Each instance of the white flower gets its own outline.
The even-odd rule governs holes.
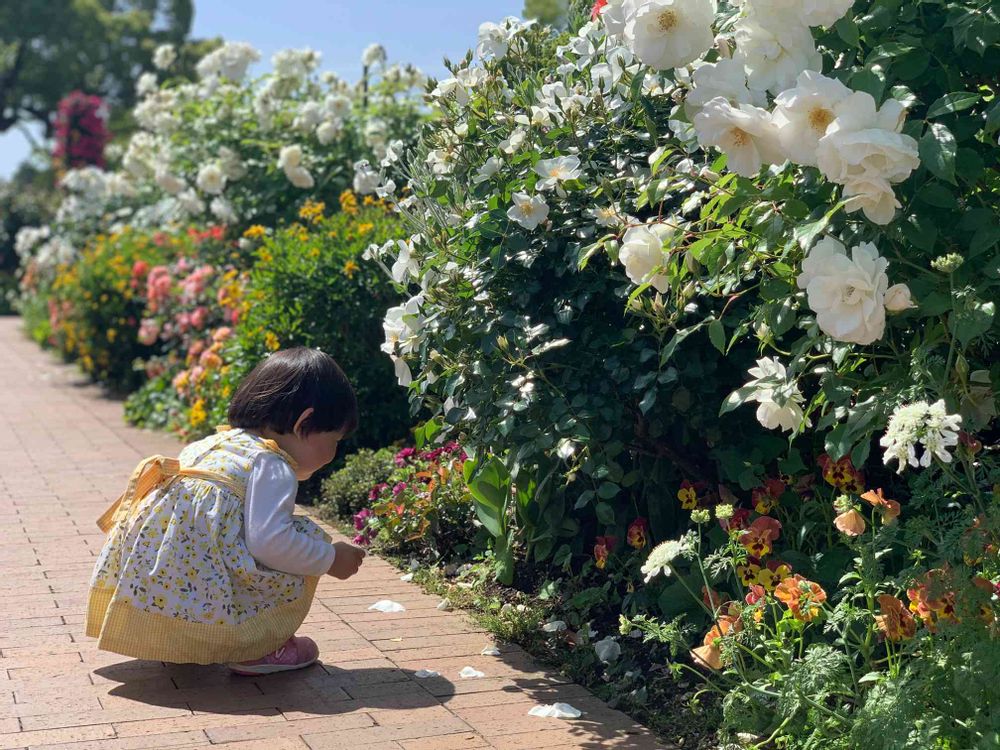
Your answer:
[[[132,197],[136,196],[138,191],[135,186],[128,178],[125,174],[119,172],[109,175],[107,183],[107,188],[109,195],[113,196]]]
[[[605,227],[611,227],[618,226],[624,221],[616,206],[612,205],[607,206],[600,206],[586,211],[587,215],[593,218],[598,226]]]
[[[671,575],[670,565],[674,559],[686,553],[689,547],[687,538],[682,538],[678,540],[669,540],[658,545],[652,549],[646,561],[641,567],[641,571],[645,576],[645,582],[649,583],[654,577],[662,573],[666,578]]]
[[[386,313],[383,323],[383,328],[385,335],[385,341],[380,347],[382,351],[391,356],[405,355],[414,353],[420,345],[424,321],[419,310],[423,300],[422,295],[417,295],[401,305],[390,308]]]
[[[530,196],[522,192],[517,192],[512,195],[513,205],[507,212],[508,217],[530,231],[535,229],[547,218],[550,208],[541,196]]]
[[[315,184],[314,179],[311,174],[306,168],[300,166],[298,167],[292,167],[285,170],[286,176],[293,185],[301,189],[311,189]]]
[[[203,192],[214,195],[222,193],[226,185],[226,177],[223,170],[219,164],[214,162],[204,165],[199,171],[196,180],[197,188]]]
[[[249,44],[241,42],[230,42],[208,54],[197,64],[196,69],[200,78],[204,79],[217,76],[238,82],[243,79],[250,64],[260,60],[260,53]]]
[[[629,17],[634,10],[634,4],[633,0],[609,0],[605,6],[600,10],[600,19],[604,25],[609,36],[616,37],[624,36],[626,27]]]
[[[366,160],[362,160],[354,163],[355,174],[353,183],[354,191],[361,195],[368,195],[374,193],[380,184],[380,176],[378,172],[371,168],[370,163]]]
[[[940,400],[931,405],[922,401],[897,408],[890,419],[884,436],[880,439],[880,443],[885,449],[883,460],[886,465],[895,460],[898,464],[898,473],[902,473],[907,465],[915,467],[929,467],[935,456],[945,463],[950,463],[952,458],[947,449],[958,444],[958,432],[963,418],[958,415],[948,415],[944,400]],[[923,454],[917,459],[916,446],[919,442],[924,448]]]
[[[453,170],[454,154],[452,151],[444,149],[435,149],[430,151],[424,161],[431,167],[433,174],[440,176],[450,174]]]
[[[177,60],[177,52],[175,47],[171,44],[164,44],[157,47],[153,55],[153,62],[156,67],[161,70],[166,70]]]
[[[767,90],[775,94],[793,86],[800,73],[805,70],[822,70],[822,59],[816,48],[812,34],[808,27],[794,21],[772,26],[762,24],[761,19],[752,14],[738,21],[735,27],[735,37],[739,56],[743,60],[750,87],[754,89]]]
[[[740,104],[735,107],[725,99],[720,97],[710,100],[693,120],[699,143],[703,146],[713,146],[724,152],[728,158],[727,165],[730,170],[746,177],[755,177],[763,164],[780,164],[785,160],[778,139],[778,132],[770,113],[760,108],[747,104]]]
[[[340,121],[333,121],[327,120],[320,124],[316,131],[317,138],[322,145],[327,145],[333,142],[339,136],[342,131],[342,125]]]
[[[485,163],[481,166],[473,180],[474,184],[479,184],[489,180],[498,173],[502,165],[501,159],[495,157],[489,157]]]
[[[877,248],[871,243],[864,243],[853,248],[849,258],[843,244],[833,238],[827,237],[816,244],[802,263],[802,271],[797,280],[799,288],[806,290],[810,308],[817,313],[817,322],[824,333],[839,341],[867,345],[881,338],[885,328],[885,297],[888,286],[886,270],[889,261],[879,256]]]
[[[291,145],[280,148],[278,166],[286,171],[289,169],[301,166],[301,163],[303,155],[301,147],[297,145]]]
[[[469,103],[470,96],[466,86],[457,78],[452,77],[440,80],[431,95],[441,100],[454,99],[459,106],[464,106]]]
[[[607,636],[601,640],[594,643],[595,652],[601,662],[607,664],[616,661],[621,655],[622,651],[620,646],[612,636]]]
[[[478,33],[477,55],[483,59],[491,57],[499,60],[506,56],[509,46],[509,42],[506,30],[498,24],[490,22],[485,22],[480,25]]]
[[[754,379],[746,385],[753,388],[753,393],[750,399],[758,402],[757,419],[766,429],[780,429],[784,431],[794,431],[803,423],[804,415],[802,407],[804,399],[795,382],[789,377],[783,364],[774,358],[762,358],[757,361],[757,367],[748,369],[748,374]],[[811,422],[806,419],[805,426],[810,426]]]
[[[370,68],[376,65],[384,63],[387,58],[387,53],[384,47],[378,43],[373,43],[366,48],[362,54],[362,63],[365,67]]]
[[[667,263],[668,257],[663,245],[670,240],[676,233],[679,220],[675,217],[667,222],[632,227],[625,233],[619,253],[619,259],[625,268],[626,274],[635,285],[649,283],[659,292],[664,293],[669,289],[670,283],[669,277],[659,272]]]
[[[210,210],[213,215],[221,221],[227,224],[234,224],[238,222],[238,217],[230,203],[221,197],[215,197],[210,204]]]
[[[706,63],[698,65],[690,77],[691,88],[685,99],[685,110],[689,118],[693,119],[710,100],[721,96],[732,105],[747,104],[762,106],[766,104],[766,95],[761,91],[751,91],[748,87],[744,66],[739,60],[722,59],[715,63]]]
[[[155,183],[166,192],[172,195],[176,195],[186,188],[186,183],[169,172],[168,167],[160,165],[156,170],[155,175]]]
[[[579,158],[575,156],[565,156],[556,158],[540,160],[535,166],[534,170],[542,179],[536,183],[536,189],[543,191],[554,189],[559,183],[568,180],[579,179],[581,175]]]
[[[318,66],[321,60],[321,54],[309,48],[299,50],[293,49],[281,50],[272,56],[271,60],[276,75],[280,78],[296,80],[304,78]]]
[[[327,97],[324,101],[324,110],[327,118],[335,120],[342,120],[347,118],[351,113],[352,103],[350,98],[342,94],[335,94]]]
[[[852,94],[851,90],[839,81],[824,76],[808,69],[800,74],[796,87],[784,91],[775,98],[776,107],[773,118],[778,130],[780,143],[787,157],[798,164],[817,167],[817,152],[819,140],[826,135],[828,127],[836,118],[836,107]]]
[[[516,153],[521,148],[525,141],[527,136],[527,130],[519,125],[511,134],[509,138],[504,140],[499,144],[501,151],[509,155]]]
[[[178,201],[185,211],[191,214],[200,214],[205,211],[205,204],[193,189],[190,188],[180,193],[176,196]]]
[[[750,7],[755,14],[768,19],[769,24],[777,26],[786,25],[791,18],[806,26],[816,26],[831,27],[851,9],[854,0],[743,0],[737,3]]]
[[[47,225],[40,227],[22,227],[18,232],[15,239],[15,251],[18,256],[23,258],[28,256],[38,244],[48,239],[50,235],[50,229]]]
[[[899,283],[892,286],[886,291],[884,302],[887,311],[892,312],[901,312],[916,307],[912,300],[910,290],[906,284]]]
[[[304,131],[308,131],[317,127],[323,119],[323,112],[320,103],[315,101],[308,101],[301,105],[293,121],[293,128]]]
[[[242,179],[247,173],[247,169],[240,158],[238,153],[227,147],[224,146],[219,149],[218,155],[220,165],[225,176],[228,180],[235,181]]]
[[[150,72],[146,72],[141,74],[137,80],[136,87],[136,93],[141,97],[145,97],[154,92],[158,89],[158,82],[156,74]]]
[[[714,0],[631,0],[635,9],[626,22],[625,37],[627,44],[641,62],[658,70],[662,70],[684,66],[696,60],[713,46],[714,34],[712,30],[716,9]]]
[[[900,133],[906,112],[900,103],[890,99],[878,110],[872,96],[865,92],[855,92],[836,105],[836,116],[817,145],[817,166],[828,180],[845,186],[844,195],[852,199],[846,208],[850,211],[862,209],[870,220],[879,224],[889,224],[898,205],[890,185],[905,180],[920,164],[917,143],[912,137]]]
[[[398,283],[403,283],[410,277],[415,278],[419,278],[420,267],[417,261],[412,255],[413,248],[412,243],[398,239],[395,243],[399,251],[396,260],[391,269],[391,277]]]

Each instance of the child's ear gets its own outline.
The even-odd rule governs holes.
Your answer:
[[[293,432],[297,437],[302,438],[303,434],[302,430],[310,417],[314,412],[314,408],[310,407],[303,411],[301,415],[298,418],[293,428]]]

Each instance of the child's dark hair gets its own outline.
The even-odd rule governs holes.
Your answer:
[[[229,424],[235,428],[256,430],[268,428],[280,434],[292,434],[297,419],[308,407],[315,410],[302,426],[304,434],[337,431],[348,435],[358,427],[358,408],[355,394],[345,374],[333,358],[323,352],[305,347],[295,347],[273,353],[256,367],[241,383],[231,401],[228,413]]]

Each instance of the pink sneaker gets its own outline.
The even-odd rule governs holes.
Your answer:
[[[319,654],[318,646],[313,640],[307,637],[293,636],[282,646],[274,652],[256,660],[230,664],[228,666],[234,673],[242,675],[261,675],[300,669],[310,666],[317,661]]]

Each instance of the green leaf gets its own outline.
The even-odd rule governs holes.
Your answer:
[[[737,408],[746,402],[756,391],[756,386],[748,385],[740,388],[730,394],[723,403],[720,409],[719,417]]]
[[[995,314],[996,306],[994,302],[984,302],[975,298],[968,298],[961,306],[957,306],[949,319],[949,329],[963,347],[972,340],[990,329]]]
[[[973,92],[960,91],[947,94],[936,100],[929,108],[926,117],[928,119],[964,110],[973,106],[980,100],[980,94]]]
[[[971,259],[995,246],[1000,240],[1000,226],[994,225],[989,225],[981,228],[974,234],[970,243],[969,250],[967,257]]]
[[[470,476],[466,470],[467,485],[475,501],[475,508],[478,518],[493,537],[499,539],[506,534],[506,505],[509,492],[510,477],[500,460],[493,457]],[[465,462],[467,467],[472,462]]]
[[[598,521],[607,526],[613,526],[615,522],[614,507],[610,503],[601,502],[596,505],[595,510]]]
[[[724,326],[721,320],[715,319],[709,325],[708,329],[710,341],[720,353],[725,354],[726,345],[725,330]]]
[[[597,490],[598,497],[605,500],[610,499],[618,495],[621,489],[619,485],[613,482],[603,482]]]
[[[944,125],[939,123],[933,123],[928,126],[927,131],[919,142],[919,150],[920,158],[934,175],[955,185],[955,159],[957,147],[955,138],[951,131]]]
[[[845,16],[836,22],[834,29],[840,38],[848,45],[852,47],[858,47],[860,39],[859,29],[853,17]]]
[[[676,331],[670,340],[665,346],[661,352],[660,359],[660,365],[663,366],[673,355],[680,343],[690,335],[698,330],[710,321],[706,320],[688,328]]]

